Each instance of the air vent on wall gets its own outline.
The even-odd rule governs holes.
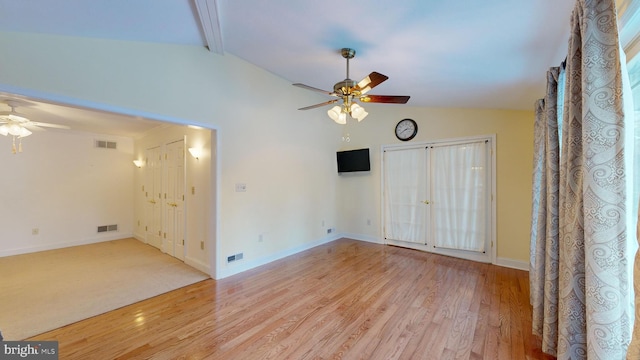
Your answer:
[[[227,261],[228,263],[243,259],[243,253],[237,253],[239,254],[232,255],[227,257]]]
[[[113,141],[99,140],[95,140],[95,147],[98,148],[113,149],[117,149],[117,143]]]
[[[114,225],[107,225],[99,226],[97,227],[97,231],[98,233],[105,232],[117,231],[118,229],[118,225],[116,224],[112,224]]]

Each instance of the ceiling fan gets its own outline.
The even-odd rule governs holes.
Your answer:
[[[17,152],[22,152],[22,146],[21,139],[32,134],[32,130],[42,130],[43,127],[63,129],[70,129],[68,126],[48,123],[31,121],[25,116],[15,111],[16,105],[12,102],[8,101],[4,103],[9,106],[11,110],[9,111],[0,111],[0,135],[6,136],[11,135],[13,138],[13,145],[12,150],[14,154]],[[15,141],[17,137],[19,140],[19,145],[17,149],[16,147]]]
[[[323,93],[337,98],[322,103],[301,108],[298,110],[308,110],[336,103],[342,100],[342,106],[337,105],[328,111],[329,117],[339,124],[346,124],[346,115],[348,114],[359,121],[363,120],[368,114],[356,101],[364,103],[389,103],[406,104],[411,96],[374,95],[367,95],[368,92],[376,86],[388,79],[388,77],[375,71],[357,83],[349,78],[349,60],[355,57],[355,50],[350,48],[341,48],[341,55],[347,60],[346,69],[346,79],[335,84],[333,92],[320,89],[300,83],[295,83],[292,85],[309,90]]]

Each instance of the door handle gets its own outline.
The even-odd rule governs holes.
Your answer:
[[[431,204],[430,203],[428,200],[424,200],[423,203],[427,205]]]
[[[168,203],[166,204],[173,207],[177,207],[178,206],[177,203]]]
[[[155,204],[157,202],[154,200],[149,200],[149,203]]]

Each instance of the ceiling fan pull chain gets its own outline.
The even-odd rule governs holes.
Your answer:
[[[22,151],[22,137],[20,137],[19,140],[18,152],[21,153],[22,153],[23,149]]]
[[[16,154],[16,147],[15,140],[15,136],[13,136],[12,147],[12,153],[15,154]]]

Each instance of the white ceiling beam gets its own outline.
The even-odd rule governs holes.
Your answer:
[[[224,53],[223,48],[222,37],[220,27],[219,16],[217,4],[217,0],[194,0],[200,21],[201,27],[204,33],[205,39],[207,44],[207,48],[212,52],[222,55]]]

